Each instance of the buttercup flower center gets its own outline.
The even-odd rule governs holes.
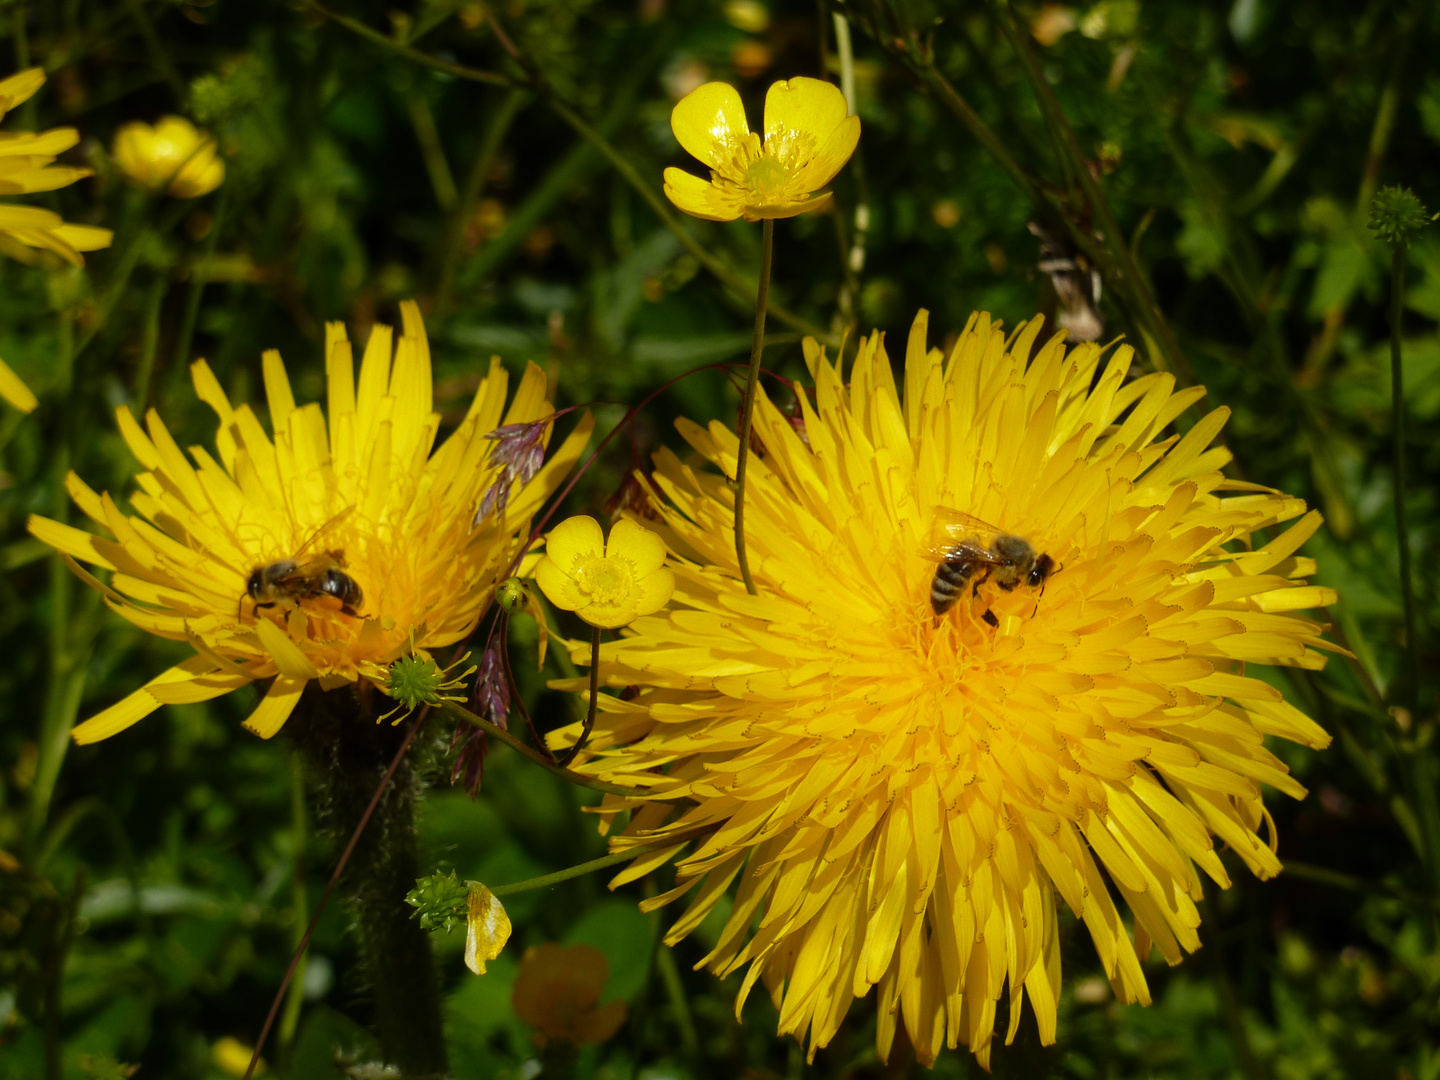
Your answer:
[[[574,577],[581,591],[597,604],[622,604],[633,594],[634,580],[628,561],[618,558],[591,555],[577,558],[574,571]]]
[[[769,154],[764,154],[752,161],[746,169],[746,183],[753,194],[759,197],[759,201],[769,201],[782,195],[790,172],[783,163]]]

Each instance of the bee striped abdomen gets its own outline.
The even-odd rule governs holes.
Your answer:
[[[932,608],[937,616],[945,614],[959,599],[961,594],[972,578],[976,563],[968,559],[955,558],[946,560],[939,565],[933,578],[930,593]]]

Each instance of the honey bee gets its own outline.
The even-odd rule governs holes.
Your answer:
[[[329,550],[307,558],[284,559],[255,568],[247,582],[247,594],[254,602],[254,609],[307,599],[333,598],[339,601],[343,613],[354,616],[363,602],[363,591],[356,581],[343,570],[346,563],[342,550]]]
[[[929,542],[924,550],[925,556],[940,563],[931,582],[930,599],[935,615],[943,615],[960,599],[966,586],[970,586],[972,596],[977,595],[979,587],[987,581],[994,581],[1002,590],[1010,591],[1022,584],[1032,588],[1041,587],[1057,566],[1049,554],[1037,553],[1031,542],[1020,536],[1010,534],[958,510],[941,507],[936,510]],[[995,624],[993,613],[986,611],[986,621]]]
[[[317,600],[329,597],[339,601],[341,612],[354,617],[365,599],[361,587],[344,569],[347,561],[342,550],[333,549],[306,556],[306,551],[319,537],[353,508],[347,508],[316,531],[295,556],[279,560],[254,568],[247,581],[246,592],[239,602],[242,611],[245,595],[253,601],[254,610],[283,604],[289,607],[302,600]]]

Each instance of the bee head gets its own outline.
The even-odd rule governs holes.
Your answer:
[[[1055,568],[1055,563],[1049,554],[1041,554],[1035,560],[1027,577],[1027,585],[1034,587],[1042,585]]]

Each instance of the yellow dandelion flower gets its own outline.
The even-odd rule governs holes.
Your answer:
[[[748,221],[790,217],[829,206],[831,194],[818,191],[836,175],[854,152],[860,133],[860,118],[848,115],[845,97],[832,83],[804,77],[774,82],[767,93],[764,113],[765,141],[749,130],[739,93],[729,84],[713,82],[702,85],[680,100],[672,112],[672,130],[682,147],[712,170],[709,182],[675,167],[664,170],[664,192],[685,213],[708,220],[731,221],[743,216]]]
[[[1322,748],[1329,736],[1244,665],[1321,666],[1321,626],[1294,613],[1334,601],[1332,591],[1305,583],[1315,564],[1295,553],[1321,522],[1299,499],[1221,476],[1228,452],[1210,445],[1229,413],[1217,408],[1179,438],[1164,429],[1203,395],[1158,372],[1129,379],[1132,351],[1050,341],[1031,356],[1041,322],[1028,323],[1010,343],[986,315],[975,316],[948,356],[927,348],[923,311],[910,335],[901,393],[878,334],[863,342],[848,382],[812,341],[805,344],[815,398],[800,397],[804,434],[762,397],[749,484],[750,558],[760,595],[746,595],[729,538],[738,438],[723,425],[678,424],[685,439],[722,474],[695,469],[662,450],[653,479],[678,582],[668,614],[640,619],[599,654],[606,684],[639,688],[626,700],[609,696],[579,770],[647,792],[606,801],[601,812],[634,811],[617,851],[704,825],[715,830],[687,854],[675,843],[676,886],[645,908],[700,890],[666,937],[671,944],[691,933],[738,877],[734,906],[705,965],[722,977],[746,968],[740,1000],[762,979],[780,1011],[779,1029],[821,1048],[833,1038],[852,1000],[877,988],[878,1048],[885,1056],[901,1022],[922,1062],[962,1043],[987,1063],[999,997],[1008,994],[1009,1040],[1028,996],[1044,1043],[1053,1042],[1061,983],[1057,906],[1062,899],[1086,926],[1120,1000],[1149,1001],[1140,961],[1154,947],[1172,964],[1197,947],[1202,874],[1228,886],[1216,838],[1263,879],[1280,871],[1261,784],[1300,798],[1305,793],[1263,744],[1267,734]],[[1029,541],[1031,557],[981,563],[942,616],[930,596],[940,566],[926,552],[940,508],[963,511]],[[651,852],[616,879],[631,881],[663,861]],[[1254,551],[1252,533],[1294,521]],[[1050,573],[1029,574],[1046,554]]]
[[[638,617],[656,612],[668,602],[676,584],[673,573],[664,567],[666,552],[664,542],[653,532],[625,518],[615,522],[607,542],[599,523],[589,516],[575,516],[555,527],[547,537],[546,554],[536,567],[536,582],[552,603],[561,609],[573,611],[594,627],[609,628],[623,627]]]
[[[53,165],[56,156],[79,143],[79,135],[75,128],[57,128],[41,133],[20,132],[0,135],[0,196],[57,190],[91,174],[89,169]],[[39,207],[0,203],[0,251],[23,261],[32,261],[32,249],[47,250],[77,266],[84,265],[83,252],[109,247],[113,234],[107,229],[65,223],[59,215]],[[44,71],[37,66],[0,81],[0,118],[35,94],[45,81]]]
[[[110,608],[145,631],[193,645],[195,655],[74,729],[76,742],[89,743],[117,734],[164,704],[209,700],[256,680],[273,679],[262,702],[244,725],[265,739],[280,729],[311,679],[327,690],[355,682],[371,664],[386,666],[414,648],[431,649],[458,641],[471,631],[522,545],[531,517],[578,457],[593,425],[587,415],[548,463],[523,472],[499,514],[476,514],[487,490],[511,474],[494,433],[500,423],[533,425],[542,444],[548,438],[553,412],[542,371],[530,365],[506,413],[507,375],[494,359],[463,421],[436,450],[440,416],[433,409],[429,346],[417,306],[402,304],[403,332],[392,353],[392,328],[374,328],[355,379],[351,345],[340,323],[326,325],[329,421],[318,404],[296,405],[280,355],[267,351],[262,365],[274,440],[248,405],[233,406],[203,360],[191,366],[197,395],[219,415],[215,452],[191,446],[188,460],[153,408],[141,427],[125,406],[116,411],[121,433],[143,467],[130,500],[138,515],[124,515],[109,494],[97,494],[72,472],[66,484],[76,503],[109,537],[32,516],[29,531],[61,552],[76,573],[106,595]],[[76,560],[112,572],[107,586],[79,567]]]
[[[116,134],[113,150],[115,163],[131,181],[155,193],[163,192],[177,198],[193,198],[209,193],[220,186],[225,176],[225,164],[217,155],[216,140],[182,117],[168,114],[152,126],[138,121],[125,124]]]

